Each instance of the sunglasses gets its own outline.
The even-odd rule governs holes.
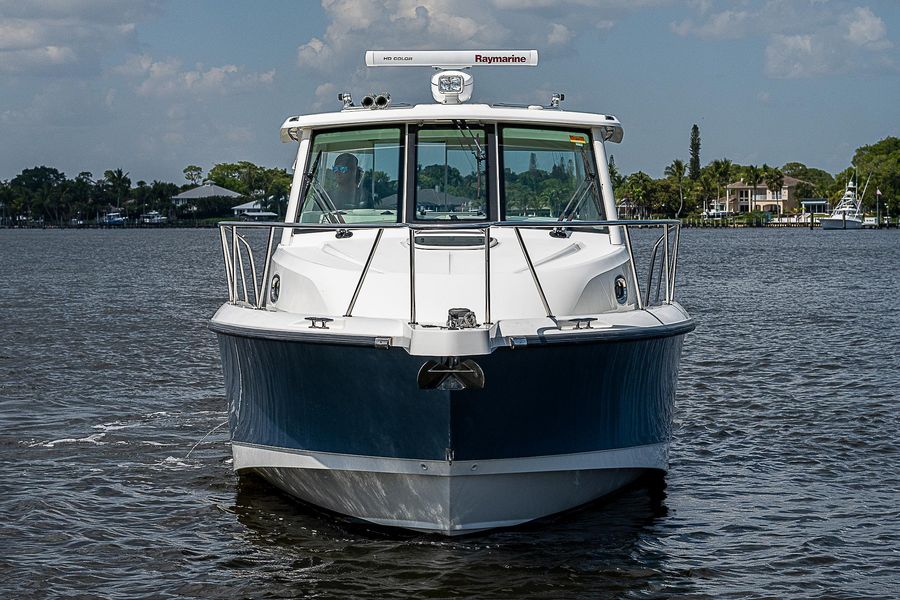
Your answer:
[[[335,173],[340,173],[345,174],[350,172],[350,167],[346,165],[334,165],[331,170]]]

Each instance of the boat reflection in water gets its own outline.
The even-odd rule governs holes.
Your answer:
[[[209,323],[218,336],[225,377],[235,470],[253,471],[290,494],[324,508],[378,524],[453,535],[518,524],[575,507],[618,490],[647,472],[665,472],[671,435],[675,386],[684,335],[695,327],[674,297],[679,225],[677,221],[618,221],[608,170],[606,144],[622,141],[622,127],[613,116],[561,110],[559,94],[546,106],[464,104],[473,91],[470,73],[446,68],[505,62],[537,64],[535,51],[366,54],[370,66],[389,64],[399,55],[407,64],[444,67],[431,78],[435,104],[398,107],[387,94],[364,98],[359,107],[344,93],[340,112],[291,117],[282,125],[282,141],[298,143],[296,168],[285,223],[225,223],[220,227],[230,297]],[[630,237],[634,226],[658,228],[659,234],[641,291]],[[263,245],[254,247],[254,234],[268,234]]]

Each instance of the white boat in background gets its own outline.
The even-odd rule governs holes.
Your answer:
[[[562,94],[554,94],[548,105],[525,106],[466,104],[474,86],[468,66],[537,63],[537,51],[383,52],[368,52],[368,65],[437,67],[431,83],[436,104],[393,105],[388,94],[364,97],[359,107],[343,92],[340,111],[291,117],[281,127],[282,142],[297,144],[296,165],[285,222],[219,224],[229,299],[210,320],[221,350],[235,471],[257,473],[288,494],[330,510],[381,525],[452,535],[519,524],[589,502],[621,488],[646,473],[665,473],[673,428],[674,398],[683,340],[695,323],[674,298],[680,222],[673,220],[619,221],[608,169],[606,144],[622,141],[622,128],[615,116],[561,110]],[[655,245],[639,280],[631,229],[644,229],[635,238]]]
[[[150,211],[146,213],[141,215],[141,222],[144,224],[164,224],[168,222],[168,218],[157,211]]]
[[[827,230],[850,229],[850,230],[863,228],[863,212],[861,208],[862,195],[857,196],[857,187],[855,179],[851,177],[846,186],[845,191],[841,199],[834,209],[829,217],[824,217],[819,220],[821,228]]]

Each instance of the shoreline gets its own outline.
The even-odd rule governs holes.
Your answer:
[[[187,222],[181,222],[158,224],[149,224],[145,223],[117,225],[93,224],[70,225],[66,224],[46,224],[38,223],[26,225],[10,225],[0,224],[0,229],[6,230],[15,229],[103,230],[164,229],[214,229],[218,227],[218,223],[200,222]],[[737,229],[778,228],[805,229],[820,229],[820,224],[816,222],[812,224],[801,222],[766,222],[761,220],[746,222],[740,222],[725,220],[715,220],[696,218],[684,218],[681,226],[686,229]],[[865,226],[861,229],[900,229],[900,221],[878,226]],[[233,219],[222,219],[223,223]]]

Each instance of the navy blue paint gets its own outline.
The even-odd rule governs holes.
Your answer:
[[[485,390],[454,393],[451,410],[453,449],[458,460],[547,455],[627,447],[670,440],[676,378],[683,337],[679,336],[624,342],[535,347],[498,351],[487,357],[475,357],[485,372]]]
[[[670,439],[676,376],[684,335],[624,342],[544,346],[497,350],[491,355],[473,357],[485,371],[485,390],[452,392],[418,390],[416,383],[417,370],[428,357],[410,357],[403,348],[380,349],[259,339],[219,334],[233,440],[282,448],[416,459],[444,459],[446,448],[452,448],[456,460],[522,457],[580,452],[635,446],[665,441]]]
[[[416,374],[423,359],[412,359],[404,350],[384,350],[358,346],[314,344],[247,338],[219,334],[233,440],[277,447],[375,456],[443,459],[449,443],[449,393],[423,394],[416,385]]]

